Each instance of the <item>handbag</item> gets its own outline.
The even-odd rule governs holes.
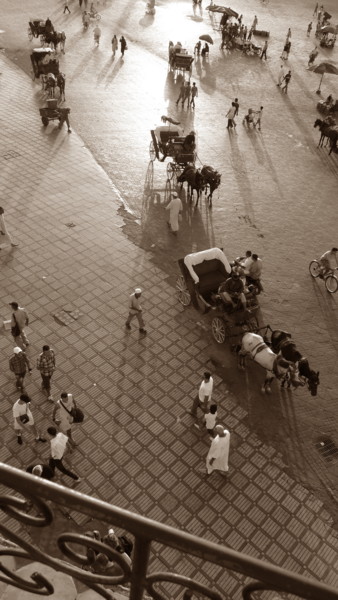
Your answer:
[[[84,414],[82,410],[78,408],[74,407],[70,410],[69,411],[60,399],[60,403],[65,410],[72,416],[74,424],[75,423],[82,423],[84,420]]]
[[[18,324],[14,313],[13,312],[13,316],[15,323],[15,325],[11,327],[11,332],[13,337],[18,337],[21,333],[21,331]]]
[[[29,417],[27,413],[27,403],[26,406],[26,413],[23,414],[19,416],[19,419],[21,423],[25,424],[29,421]]]

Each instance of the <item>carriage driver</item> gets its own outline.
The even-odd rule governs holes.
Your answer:
[[[322,275],[324,275],[338,267],[338,261],[337,256],[338,248],[334,247],[332,249],[326,252],[320,257],[319,261],[322,268]]]
[[[225,282],[220,285],[218,289],[218,293],[223,301],[227,302],[231,302],[232,306],[236,307],[238,299],[240,299],[242,303],[244,311],[246,308],[246,298],[244,292],[244,284],[238,272],[232,270],[231,275]]]

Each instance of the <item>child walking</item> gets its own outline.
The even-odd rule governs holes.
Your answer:
[[[217,414],[217,406],[216,404],[212,404],[211,406],[210,404],[209,412],[204,415],[205,424],[211,440],[214,438],[214,428],[216,424]]]

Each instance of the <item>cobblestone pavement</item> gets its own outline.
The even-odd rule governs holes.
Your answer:
[[[262,136],[243,133],[221,140],[221,130],[214,133],[218,150],[230,158],[224,171],[222,193],[211,214],[205,207],[194,213],[186,203],[182,231],[178,242],[168,239],[162,207],[164,199],[163,174],[159,164],[142,171],[146,184],[140,222],[122,212],[116,187],[105,172],[97,165],[80,136],[42,127],[36,107],[42,102],[37,87],[5,58],[1,58],[1,97],[11,99],[10,105],[0,104],[3,134],[0,143],[3,199],[9,228],[18,237],[20,248],[1,252],[3,318],[10,316],[5,304],[16,298],[31,314],[29,355],[34,361],[43,343],[48,341],[57,351],[58,368],[54,378],[54,396],[65,389],[73,391],[86,413],[86,421],[75,433],[80,448],[71,456],[72,467],[85,477],[81,490],[140,513],[335,585],[337,576],[334,496],[337,488],[336,461],[324,462],[314,444],[325,434],[336,442],[336,298],[327,296],[319,282],[311,282],[307,273],[307,261],[335,240],[337,163],[314,147],[315,136],[308,124],[315,119],[314,98],[304,91],[301,76],[295,73],[294,97],[279,98],[272,115],[268,113]],[[265,294],[261,301],[265,322],[291,330],[310,362],[322,372],[318,397],[313,398],[304,390],[291,394],[275,391],[271,397],[262,398],[258,392],[261,373],[251,365],[245,377],[240,379],[228,349],[217,350],[210,342],[207,321],[191,309],[183,311],[174,296],[175,259],[191,250],[223,244],[227,253],[235,255],[251,245],[264,257],[266,266]],[[216,396],[220,406],[220,418],[232,431],[229,481],[216,474],[207,479],[202,471],[209,442],[202,429],[196,429],[187,411],[204,368],[216,371]],[[47,449],[26,443],[19,451],[11,427],[11,407],[17,396],[6,366],[0,376],[3,407],[1,460],[20,467],[30,463],[38,455],[47,458]],[[175,568],[181,573],[195,575],[238,598],[239,580],[231,577],[230,583],[217,567],[212,569],[160,548],[153,565]],[[136,283],[146,289],[143,300],[149,332],[147,339],[123,332],[126,298]],[[36,420],[47,428],[52,409],[39,390],[39,376],[35,370],[27,387],[34,400]],[[88,528],[88,524],[74,514],[71,523],[61,514],[56,527]],[[80,317],[63,326],[52,316],[63,311],[80,310]],[[3,332],[0,341],[4,366],[12,350],[11,337]],[[210,132],[201,127],[200,146],[211,149]],[[208,119],[215,124],[220,105],[216,98]],[[200,97],[199,115],[207,110]],[[286,103],[287,112],[281,115],[280,102]],[[157,192],[158,170],[163,180]],[[212,156],[211,164],[222,167]]]

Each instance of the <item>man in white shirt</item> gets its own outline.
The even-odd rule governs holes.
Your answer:
[[[17,436],[17,441],[19,445],[22,445],[22,434],[21,434],[23,427],[27,425],[32,430],[35,435],[35,442],[46,442],[46,439],[42,438],[39,434],[35,425],[34,420],[32,413],[30,409],[30,397],[26,394],[21,394],[20,398],[14,403],[12,410],[14,422],[14,429]]]
[[[142,288],[136,288],[134,292],[130,295],[129,304],[129,314],[125,325],[128,330],[131,330],[130,321],[135,317],[137,318],[139,325],[139,329],[140,333],[145,334],[147,333],[144,327],[144,322],[142,316],[142,310],[139,299],[142,293]]]
[[[50,444],[51,450],[51,457],[49,461],[49,465],[54,474],[55,468],[56,468],[76,481],[78,484],[81,480],[78,475],[77,475],[65,467],[62,461],[67,446],[68,438],[65,434],[59,432],[58,434],[55,427],[48,427],[47,432],[51,438]]]
[[[193,402],[193,405],[190,414],[197,418],[197,408],[200,408],[205,414],[208,408],[208,404],[211,400],[212,393],[213,389],[213,378],[209,372],[205,372],[204,377],[202,381],[200,386],[199,391]]]
[[[325,275],[328,272],[337,268],[338,264],[337,257],[338,249],[335,247],[330,250],[326,252],[321,256],[319,261],[321,265],[323,268],[323,273],[321,274]]]
[[[16,343],[16,346],[20,346],[22,348],[29,346],[29,341],[25,333],[24,327],[28,325],[29,321],[27,313],[25,309],[20,307],[17,302],[11,302],[10,305],[13,310],[11,321],[11,328],[18,327],[17,335],[13,335],[13,329],[12,334]]]

